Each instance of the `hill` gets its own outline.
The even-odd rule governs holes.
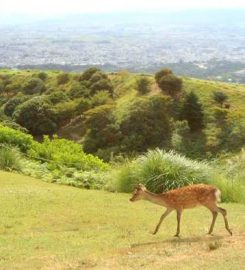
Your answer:
[[[229,269],[240,270],[245,263],[243,254],[245,246],[244,238],[245,234],[245,216],[241,213],[245,211],[244,205],[236,204],[223,204],[228,211],[230,223],[234,234],[231,238],[224,229],[223,221],[219,215],[218,217],[213,236],[205,236],[212,218],[206,209],[202,208],[185,212],[182,224],[182,234],[180,239],[173,238],[176,224],[175,215],[170,215],[164,222],[158,235],[154,236],[150,234],[162,213],[161,207],[143,201],[133,204],[128,201],[129,195],[125,194],[83,190],[65,186],[49,184],[36,179],[0,171],[1,212],[0,229],[1,253],[0,268],[12,270],[23,269],[114,269],[176,269],[181,265],[182,269]]]
[[[43,72],[36,70],[17,71],[0,69],[0,99],[1,111],[0,118],[5,124],[15,127],[24,128],[38,139],[46,134],[51,135],[56,133],[60,136],[80,142],[86,152],[95,154],[106,160],[110,159],[112,155],[134,155],[145,151],[150,148],[158,147],[166,149],[173,149],[195,158],[203,158],[217,155],[224,151],[232,152],[239,151],[245,143],[245,108],[244,104],[245,98],[245,85],[207,81],[184,77],[182,79],[182,87],[180,95],[174,98],[168,95],[168,91],[161,90],[152,75],[134,74],[124,71],[117,73],[107,73],[92,67],[83,73],[66,73],[59,71],[51,71]],[[195,120],[195,125],[202,121],[197,131],[193,131],[188,121],[196,115],[195,105],[192,114],[188,120],[183,112],[183,108],[189,93],[194,93],[202,111],[200,116],[204,119]],[[149,84],[149,91],[141,94],[138,89],[138,81],[145,77]],[[214,101],[214,93],[223,94],[226,100],[224,104]],[[188,107],[184,110],[190,111]]]

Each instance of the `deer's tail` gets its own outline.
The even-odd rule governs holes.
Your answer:
[[[215,194],[216,202],[221,202],[221,191],[218,189],[216,189]]]

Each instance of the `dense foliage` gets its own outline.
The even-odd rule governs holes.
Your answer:
[[[243,120],[245,113],[243,102],[245,98],[244,85],[225,84],[177,77],[170,69],[162,69],[153,76],[141,74],[137,75],[124,72],[107,74],[97,68],[93,67],[80,74],[52,71],[43,72],[33,71],[14,71],[4,70],[0,72],[0,118],[7,126],[24,129],[39,139],[44,135],[53,135],[57,133],[60,137],[77,140],[86,152],[98,155],[107,161],[118,156],[133,156],[153,148],[158,147],[166,150],[173,149],[192,158],[201,158],[214,157],[224,152],[230,151],[237,152],[245,143],[245,124]]]
[[[42,143],[35,141],[32,136],[11,128],[0,125],[0,169],[7,170],[15,170],[25,174],[44,179],[48,181],[88,188],[101,188],[104,184],[104,179],[103,175],[110,166],[97,157],[91,155],[85,154],[80,145],[72,141],[55,137],[51,140],[47,136]]]

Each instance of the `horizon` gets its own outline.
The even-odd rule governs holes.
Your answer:
[[[231,2],[227,0],[222,1],[222,6],[220,6],[220,1],[205,0],[187,0],[189,1],[173,0],[170,2],[159,0],[123,0],[125,1],[120,0],[116,1],[112,0],[104,0],[103,2],[99,0],[90,0],[89,2],[85,2],[82,0],[70,0],[69,2],[64,0],[43,0],[41,3],[34,0],[24,0],[20,1],[16,0],[1,0],[0,8],[0,14],[6,16],[15,16],[13,15],[21,16],[21,15],[42,17],[72,15],[95,14],[140,13],[154,13],[184,11],[207,10],[214,10],[245,9],[245,3],[241,0],[234,0]]]

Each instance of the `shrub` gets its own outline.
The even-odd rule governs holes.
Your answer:
[[[90,80],[90,79],[93,75],[94,73],[99,72],[101,71],[99,69],[95,67],[92,67],[84,71],[80,77],[79,76],[79,81],[86,81]]]
[[[20,156],[19,152],[15,149],[4,146],[0,146],[0,169],[3,170],[10,171],[14,170],[18,171],[21,169],[20,160]]]
[[[161,70],[155,74],[155,79],[158,85],[162,91],[174,98],[177,98],[182,89],[182,79],[174,75],[172,71],[168,69],[163,69]]]
[[[159,147],[168,147],[170,143],[171,135],[172,134],[169,113],[170,102],[169,98],[161,95],[157,96],[141,97],[134,100],[125,113],[120,123],[120,129],[123,136],[122,145],[125,152],[145,152],[148,148]]]
[[[48,78],[48,74],[44,72],[39,72],[37,75],[37,77],[43,81],[44,81]]]
[[[190,133],[190,129],[187,121],[176,121],[174,131],[172,137],[171,142],[173,149],[181,153],[184,153],[189,150],[188,148]]]
[[[91,85],[99,81],[104,79],[106,80],[108,79],[106,75],[107,74],[102,73],[104,72],[98,71],[97,72],[93,74],[89,80],[90,85]]]
[[[75,116],[77,108],[77,102],[73,101],[67,101],[69,102],[64,102],[60,103],[55,106],[55,115],[56,123],[60,125],[59,126],[61,125]]]
[[[108,79],[102,79],[92,84],[90,88],[91,89],[91,93],[92,95],[99,91],[108,91],[112,96],[113,92],[113,87],[111,83]]]
[[[30,79],[24,83],[23,88],[23,92],[26,94],[30,95],[35,94],[39,94],[45,91],[46,89],[44,84],[42,80],[38,78],[32,78]]]
[[[123,167],[117,171],[117,181],[115,184],[119,191],[125,192],[132,191],[135,185],[139,183],[145,184],[147,188],[153,192],[161,193],[161,192],[195,183],[206,183],[212,179],[210,176],[210,168],[206,163],[193,161],[173,152],[166,152],[157,148],[156,150],[152,150],[132,161],[132,162],[122,166]]]
[[[57,83],[58,85],[62,85],[68,83],[70,79],[70,77],[68,73],[62,73],[58,75],[57,78]]]
[[[141,77],[143,78],[139,78],[137,81],[137,90],[140,94],[144,95],[150,92],[150,80],[146,77]]]
[[[85,123],[87,130],[84,140],[83,144],[85,152],[92,153],[96,153],[99,149],[103,149],[117,145],[120,137],[120,132],[118,127],[115,122],[115,118],[112,111],[113,109],[113,105],[105,104],[107,105],[102,105],[90,110],[85,113]]]
[[[79,99],[79,100],[78,104],[76,108],[76,112],[78,115],[83,113],[91,108],[91,100],[90,100],[86,98],[83,98]]]
[[[177,76],[170,74],[169,75],[163,76],[160,80],[158,84],[162,91],[163,91],[169,95],[174,98],[176,98],[181,91],[182,89],[182,79],[177,77]]]
[[[25,152],[31,148],[33,143],[33,139],[31,135],[26,134],[18,130],[15,130],[11,128],[0,125],[0,143],[2,144],[6,144],[14,146],[16,146]]]
[[[74,99],[84,97],[89,97],[90,95],[90,91],[86,85],[81,83],[79,85],[78,83],[72,86],[70,91],[69,93],[71,98]]]
[[[158,85],[159,83],[162,78],[163,77],[168,75],[172,75],[173,74],[172,70],[168,69],[162,69],[155,74],[155,79]]]
[[[90,189],[101,189],[104,187],[105,183],[105,179],[106,179],[103,172],[85,171],[80,171],[82,172],[75,171],[77,172],[74,172],[71,178],[61,178],[60,182],[63,184],[65,184],[81,188]],[[60,180],[56,181],[59,182],[59,181]]]
[[[14,80],[14,82],[12,82],[6,85],[4,91],[5,92],[12,95],[14,93],[16,93],[20,91],[21,90],[21,86],[18,82],[17,84]]]
[[[82,149],[81,145],[74,142],[64,139],[60,139],[56,137],[52,140],[51,140],[45,135],[43,143],[37,143],[33,144],[32,148],[29,152],[30,155],[35,158],[40,158],[44,159],[51,160],[51,166],[55,169],[60,166],[73,167],[85,171],[91,171],[89,170],[97,171],[104,170],[108,168],[107,164],[105,163],[97,157],[89,154],[85,154]]]
[[[15,112],[13,116],[17,123],[21,125],[31,132],[31,133],[35,135],[50,134],[54,133],[58,129],[55,120],[55,113],[52,107],[52,105],[48,100],[46,96],[41,96],[39,97],[35,97],[23,103],[17,107]]]
[[[108,92],[109,91],[101,91],[97,93],[91,98],[91,105],[94,107],[106,104],[107,103],[111,103],[112,101],[112,100]]]
[[[193,92],[191,92],[187,94],[185,98],[182,110],[181,119],[183,120],[187,120],[189,125],[190,129],[192,132],[199,131],[204,127],[204,115],[202,105],[199,101],[198,96]]]
[[[28,101],[28,97],[24,96],[18,96],[14,97],[7,102],[4,107],[4,112],[7,116],[12,117],[13,114],[17,106],[26,101],[27,99]]]
[[[63,91],[55,91],[49,95],[48,98],[54,105],[58,103],[65,102],[65,101],[69,101],[69,98],[67,94]]]
[[[224,92],[220,91],[214,91],[213,93],[213,97],[214,101],[218,103],[218,105],[219,103],[222,108],[224,103],[226,100],[227,102],[228,97]]]

